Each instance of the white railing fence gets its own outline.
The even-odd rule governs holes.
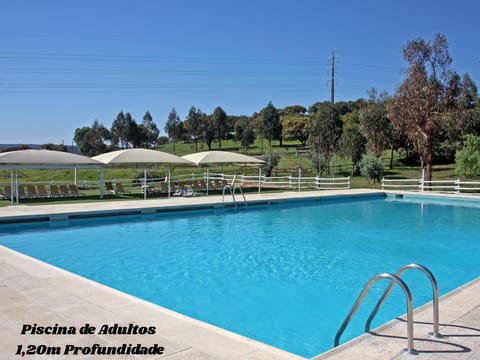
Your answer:
[[[480,192],[480,182],[467,181],[463,181],[459,179],[451,180],[435,180],[427,181],[422,178],[416,179],[387,179],[383,178],[381,182],[382,186],[382,190],[394,189],[395,190],[406,190],[423,192],[424,191],[432,191],[456,193],[465,193]]]
[[[258,193],[263,189],[285,189],[297,191],[310,190],[350,189],[351,177],[330,178],[295,176],[283,176],[267,177],[261,174],[257,175],[235,175],[220,173],[210,173],[206,171],[201,173],[182,174],[169,177],[149,178],[137,178],[133,179],[121,178],[104,178],[105,194],[113,193],[117,194],[119,188],[124,189],[126,194],[138,192],[150,194],[155,193],[169,193],[175,191],[175,188],[182,184],[194,183],[198,186],[207,186],[207,189],[216,190],[221,189],[218,184],[231,184],[233,180],[244,188],[258,189]],[[47,195],[40,197],[54,197],[50,190],[54,186],[66,185],[70,186],[74,182],[52,180],[47,182],[21,181],[13,183],[5,181],[0,183],[0,199],[18,199],[36,197],[28,190],[32,186],[38,189],[39,186],[46,186]],[[77,179],[75,187],[82,191],[95,191],[101,188],[101,181]]]

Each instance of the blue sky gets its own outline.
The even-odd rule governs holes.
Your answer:
[[[420,37],[430,41],[437,32],[446,35],[455,70],[461,74],[468,72],[475,82],[480,85],[480,62],[478,19],[480,4],[474,0],[331,1],[305,0],[290,1],[268,0],[171,0],[88,0],[76,1],[54,0],[14,0],[2,2],[0,30],[0,143],[63,143],[71,145],[75,128],[91,125],[96,118],[108,128],[119,111],[130,112],[139,124],[148,109],[162,131],[169,112],[174,106],[183,120],[192,105],[209,114],[219,105],[229,114],[248,115],[261,110],[270,100],[277,107],[299,104],[307,107],[317,101],[330,100],[331,51],[336,53],[335,100],[353,100],[367,97],[366,91],[371,87],[393,93],[403,79],[406,66],[400,51],[407,41]]]

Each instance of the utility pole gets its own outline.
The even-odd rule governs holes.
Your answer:
[[[335,84],[335,59],[336,57],[334,51],[332,51],[332,55],[331,60],[332,60],[331,67],[331,103],[333,106],[334,102],[334,94],[335,88],[334,90]]]

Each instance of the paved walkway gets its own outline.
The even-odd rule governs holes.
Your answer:
[[[246,359],[299,360],[303,358],[193,319],[120,292],[0,246],[0,359],[19,359],[23,351],[28,359],[71,359],[90,358],[113,359],[170,359],[175,360]],[[415,347],[419,352],[419,359],[480,359],[480,278],[441,299],[440,307],[441,332],[446,337],[433,340],[423,337],[430,329],[431,317],[431,309],[426,308],[415,314]],[[172,206],[199,206],[221,204],[221,197],[201,197],[158,200],[36,206],[21,206],[0,208],[0,221],[25,216],[51,216],[62,219],[73,214],[98,212],[137,211],[147,212]],[[317,358],[322,359],[402,359],[412,356],[401,352],[406,345],[406,324],[397,320],[383,327],[376,335],[367,334]],[[248,201],[276,201],[289,198],[328,196],[339,194],[347,196],[358,196],[372,191],[352,190],[338,192],[286,193],[254,195],[247,195]],[[107,347],[124,351],[130,343],[137,350],[137,344],[144,346],[146,351],[156,351],[150,355],[124,355],[82,356],[82,352],[92,352]],[[133,333],[147,331],[152,333],[123,335],[111,333],[117,330],[115,324]],[[60,326],[72,334],[56,335],[44,333],[61,331]],[[95,329],[89,334],[83,334],[87,324]],[[108,326],[107,334],[99,333],[103,326]],[[46,332],[41,326],[51,326]]]

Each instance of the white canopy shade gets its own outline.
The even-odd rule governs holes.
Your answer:
[[[40,150],[28,149],[26,150],[22,150],[0,153],[0,167],[5,168],[22,168],[29,167],[34,168],[39,167],[43,167],[47,168],[52,167],[103,167],[103,163],[85,156],[65,152],[49,150]]]
[[[217,164],[235,164],[256,165],[261,166],[266,162],[254,157],[232,152],[220,151],[206,151],[204,152],[195,153],[183,156],[183,158],[191,161],[197,165],[201,166],[205,166]]]
[[[139,148],[135,148],[133,149],[127,149],[114,151],[92,157],[92,158],[105,164],[126,163],[133,163],[142,164],[149,163],[164,164],[170,167],[177,166],[194,166],[195,164],[190,161],[169,153],[149,149]],[[144,199],[147,199],[147,174],[145,169],[144,172]],[[168,183],[168,196],[170,196],[171,181],[170,170],[169,168]]]
[[[176,166],[190,166],[195,165],[190,161],[175,155],[159,151],[148,149],[136,148],[134,149],[128,149],[113,151],[92,157],[92,159],[99,161],[105,164],[124,163],[155,163]]]
[[[51,150],[43,150],[28,149],[24,150],[20,150],[0,153],[0,169],[11,169],[11,200],[13,206],[14,200],[14,179],[13,174],[14,170],[29,168],[31,169],[64,168],[75,168],[75,178],[76,176],[76,168],[100,168],[102,177],[104,164],[88,157],[71,153]],[[18,188],[18,178],[16,179],[15,194],[17,204],[19,203]]]

